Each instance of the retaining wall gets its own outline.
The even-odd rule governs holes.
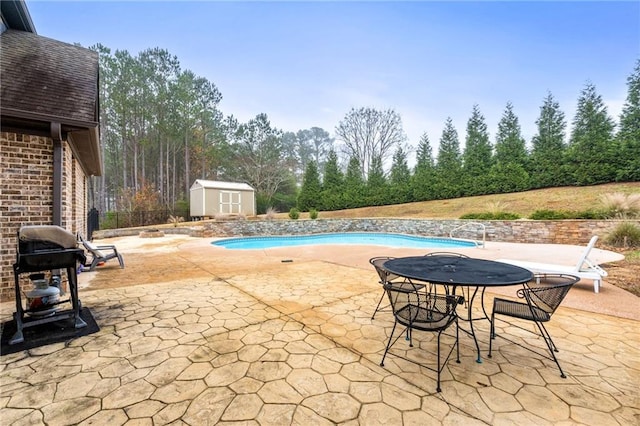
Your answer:
[[[453,237],[482,241],[484,228],[486,241],[534,243],[577,244],[586,244],[594,234],[603,238],[620,223],[631,222],[640,226],[640,220],[627,221],[619,220],[575,220],[541,221],[524,220],[510,221],[482,221],[378,218],[359,218],[352,219],[248,220],[213,221],[192,227],[161,228],[167,234],[186,234],[196,237],[222,237],[268,235],[290,235],[341,232],[387,232],[440,237],[449,237],[452,232]],[[113,230],[95,231],[94,238],[102,238],[139,234],[140,229],[121,229]]]

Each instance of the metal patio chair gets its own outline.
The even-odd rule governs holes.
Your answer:
[[[463,254],[452,252],[432,252],[424,255],[428,257],[434,256],[443,257],[462,258],[466,258],[470,257]],[[463,294],[465,307],[468,307],[469,295],[469,286],[461,286],[462,296]],[[435,285],[430,283],[428,292],[432,293],[436,292],[435,291]],[[448,289],[444,290],[448,293]],[[466,289],[466,294],[464,293]]]
[[[379,277],[379,282],[383,287],[387,284],[391,285],[399,291],[413,291],[415,288],[420,289],[425,289],[425,284],[414,284],[410,282],[410,280],[403,278],[391,273],[382,266],[388,260],[394,259],[393,257],[383,256],[377,256],[379,257],[374,257],[369,260],[370,264],[374,267]],[[383,300],[387,294],[384,289],[371,319],[373,320],[377,312],[382,311],[390,307],[388,305],[381,306]]]
[[[524,346],[503,336],[499,336],[517,345],[555,362],[559,369],[562,379],[566,377],[555,354],[558,350],[544,324],[549,321],[573,285],[581,279],[577,276],[562,274],[535,274],[532,282],[525,284],[524,288],[517,291],[517,296],[525,302],[500,298],[494,298],[491,318],[490,343],[488,356],[491,357],[492,343],[496,336],[495,327],[496,314],[534,322],[540,334],[543,338],[551,356],[550,357],[535,350],[529,346]],[[530,331],[532,330],[510,323],[512,325],[523,330]]]
[[[384,367],[384,361],[389,350],[404,333],[400,332],[394,339],[395,330],[398,325],[405,326],[410,348],[414,346],[412,335],[414,330],[437,333],[437,369],[420,363],[421,366],[437,373],[437,392],[441,391],[440,380],[441,372],[455,349],[457,353],[456,362],[460,363],[459,350],[459,340],[458,317],[456,313],[457,306],[462,303],[462,297],[453,295],[436,296],[430,295],[428,303],[425,292],[415,284],[409,283],[408,287],[413,287],[408,292],[407,285],[402,291],[388,282],[384,287],[388,295],[393,311],[395,319],[394,325],[381,361],[380,365]],[[441,353],[441,336],[451,325],[455,325],[455,342],[442,362]],[[392,354],[410,362],[417,362],[397,354]]]

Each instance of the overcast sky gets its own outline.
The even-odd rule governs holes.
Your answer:
[[[473,104],[478,104],[487,122],[492,141],[508,100],[512,102],[528,144],[536,132],[535,122],[546,94],[551,91],[570,123],[574,117],[576,101],[587,82],[592,82],[608,106],[609,114],[617,121],[627,94],[626,81],[640,56],[640,1],[613,2],[517,2],[443,2],[421,1],[400,2],[318,1],[253,2],[183,1],[73,1],[26,1],[38,35],[88,47],[97,43],[135,55],[148,48],[160,47],[177,56],[183,69],[188,69],[214,83],[224,96],[219,109],[245,122],[264,111],[274,127],[290,132],[319,126],[333,134],[335,127],[351,108],[368,107],[396,110],[402,117],[409,144],[415,147],[424,131],[429,135],[435,155],[446,117],[452,117],[462,148]]]

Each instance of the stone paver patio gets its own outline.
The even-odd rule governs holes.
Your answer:
[[[494,340],[494,358],[487,359],[489,323],[479,323],[479,338],[485,362],[476,364],[473,340],[461,332],[461,364],[451,361],[442,373],[442,393],[435,393],[436,373],[390,354],[382,367],[378,366],[394,321],[391,312],[380,312],[373,321],[371,315],[381,293],[374,269],[365,264],[370,254],[362,250],[357,264],[351,264],[352,248],[341,255],[343,261],[311,259],[293,251],[290,262],[281,262],[282,254],[205,252],[210,247],[186,241],[169,254],[201,269],[187,278],[120,287],[92,289],[90,281],[101,274],[125,277],[138,272],[130,264],[123,270],[111,265],[79,277],[89,284],[79,292],[83,305],[89,307],[102,330],[90,336],[0,357],[0,425],[59,425],[82,424],[119,425],[204,425],[223,424],[268,425],[532,424],[640,425],[640,321],[561,306],[548,327],[560,349],[558,357],[568,377],[562,380],[554,363],[502,340]],[[424,362],[435,363],[435,337],[431,334],[415,332],[413,349],[401,339],[394,347],[395,353],[403,352]],[[134,237],[116,242],[126,261],[154,254]],[[499,323],[498,331],[543,350],[543,340],[522,333],[505,323]],[[572,291],[586,291],[585,297],[596,298],[607,292],[606,280],[601,295],[592,294],[590,285]],[[14,312],[11,303],[2,303],[3,322]],[[452,341],[444,338],[445,348]]]

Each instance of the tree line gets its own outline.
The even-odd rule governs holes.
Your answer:
[[[593,84],[587,83],[580,95],[567,139],[567,120],[551,93],[547,94],[540,109],[536,133],[527,149],[513,105],[509,102],[499,123],[495,141],[491,141],[485,120],[478,105],[474,105],[466,127],[463,149],[451,119],[447,119],[440,137],[438,152],[434,154],[427,133],[423,134],[416,149],[416,165],[410,169],[407,158],[412,148],[407,142],[400,115],[392,109],[382,110],[365,107],[351,109],[335,127],[335,140],[326,130],[315,127],[294,132],[276,129],[264,112],[244,123],[220,110],[221,93],[215,84],[181,67],[177,57],[160,48],[147,49],[134,56],[126,51],[110,49],[99,44],[92,47],[100,56],[100,103],[102,151],[105,171],[101,177],[93,178],[93,204],[101,211],[129,211],[162,208],[184,211],[188,205],[189,189],[195,179],[223,180],[248,183],[255,188],[259,214],[270,208],[286,212],[290,208],[328,210],[517,191],[554,186],[599,184],[608,182],[640,180],[640,59],[628,79],[628,95],[617,126]]]

